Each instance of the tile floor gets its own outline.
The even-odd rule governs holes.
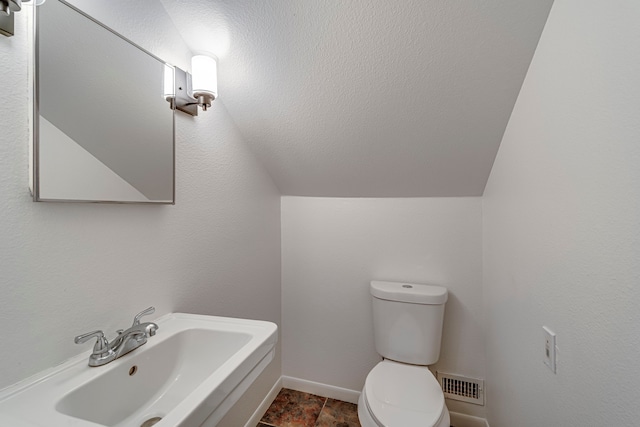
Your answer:
[[[357,405],[350,403],[298,391],[283,388],[279,393],[256,427],[361,427],[357,415]]]

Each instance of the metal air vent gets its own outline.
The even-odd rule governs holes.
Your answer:
[[[484,380],[465,377],[456,375],[437,372],[437,378],[444,393],[445,398],[481,405],[484,405]]]

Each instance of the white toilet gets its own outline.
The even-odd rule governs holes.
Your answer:
[[[369,372],[358,403],[358,414],[362,427],[450,427],[450,418],[442,390],[434,376],[426,366],[438,361],[440,350],[444,310],[448,295],[446,287],[392,282],[372,281],[370,288],[373,300],[374,337],[376,350],[384,359]]]

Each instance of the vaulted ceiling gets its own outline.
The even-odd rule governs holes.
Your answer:
[[[161,0],[165,8],[191,50],[212,52],[219,57],[219,98],[230,113],[244,137],[284,195],[375,197],[451,196],[481,196],[504,131],[553,0]]]

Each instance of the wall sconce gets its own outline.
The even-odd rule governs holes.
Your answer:
[[[14,35],[14,13],[20,11],[22,6],[22,0],[0,0],[0,34],[5,36],[10,37]],[[25,3],[31,0],[23,0]]]
[[[196,55],[191,59],[192,71],[192,96],[198,101],[198,105],[205,111],[211,106],[212,101],[216,99],[217,95],[217,64],[214,57],[203,55]]]
[[[198,105],[205,111],[211,107],[212,102],[218,97],[217,82],[217,66],[215,58],[205,55],[197,55],[192,58],[192,74],[186,72],[177,67],[165,66],[164,83],[164,97],[170,103],[170,107],[194,116],[198,115]]]

